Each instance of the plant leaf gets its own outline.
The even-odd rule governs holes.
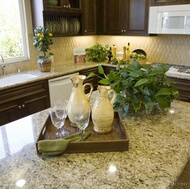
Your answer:
[[[170,89],[168,88],[161,88],[156,94],[155,96],[168,95],[172,94],[171,93]]]
[[[85,78],[87,79],[96,75],[94,72],[90,72],[88,76]]]
[[[105,85],[109,85],[109,80],[107,79],[102,79],[98,82],[101,84]]]
[[[104,70],[102,66],[100,65],[98,65],[98,71],[100,74],[104,74]]]
[[[135,87],[148,83],[150,81],[146,78],[142,78],[144,79],[140,79],[139,82],[138,80],[134,86]]]

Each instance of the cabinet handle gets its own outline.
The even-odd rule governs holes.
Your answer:
[[[63,5],[64,8],[71,8],[71,6],[69,2],[68,5]]]

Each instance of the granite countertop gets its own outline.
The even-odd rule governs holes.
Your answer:
[[[0,90],[1,90],[17,86],[42,80],[49,79],[62,76],[65,75],[74,73],[79,71],[82,70],[89,68],[95,67],[99,64],[93,62],[83,63],[74,64],[73,62],[68,62],[64,64],[59,66],[52,66],[52,68],[50,72],[42,72],[38,70],[34,70],[22,72],[20,73],[10,74],[5,76],[1,76],[0,79],[0,81],[2,77],[3,78],[8,77],[12,75],[26,74],[30,74],[36,76],[38,76],[37,77],[27,80],[18,83],[10,84],[8,82],[6,86],[1,86],[0,84]]]
[[[35,143],[46,119],[48,115],[48,111],[46,110],[32,115],[0,127],[0,188],[16,189],[16,185],[24,185],[23,189],[40,188],[51,188],[60,189],[64,188],[73,189],[128,189],[168,189],[177,184],[177,180],[188,160],[190,156],[190,128],[189,124],[190,118],[190,103],[179,101],[174,101],[170,111],[164,115],[145,115],[143,114],[129,115],[122,121],[129,138],[129,150],[122,152],[86,153],[70,154],[65,154],[61,156],[55,157],[37,156]],[[184,183],[187,185],[190,187],[190,183]]]
[[[95,67],[99,64],[106,66],[111,66],[116,67],[116,65],[107,64],[103,63],[96,63],[92,62],[75,64],[72,62],[68,62],[64,64],[59,66],[52,66],[51,72],[40,72],[39,70],[35,70],[27,71],[19,73],[12,74],[5,76],[1,76],[0,79],[3,78],[7,77],[11,75],[20,74],[30,74],[36,76],[38,76],[37,77],[27,80],[17,83],[11,84],[7,83],[7,85],[0,86],[0,90],[2,90],[17,86],[42,80],[54,78],[73,73],[89,68]],[[175,70],[169,71],[165,74],[170,77],[174,77],[183,79],[187,79],[190,80],[190,73],[177,72],[176,69],[180,68],[181,69],[186,69],[186,67],[182,67],[171,65],[171,67],[175,67]],[[187,68],[189,70],[190,70],[188,66]]]

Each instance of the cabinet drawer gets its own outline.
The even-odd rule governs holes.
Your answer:
[[[0,104],[14,100],[29,96],[39,94],[44,94],[48,92],[48,85],[47,81],[40,81],[38,82],[32,83],[16,87],[11,88],[0,91],[0,96],[1,96],[0,100]]]
[[[179,91],[179,99],[183,101],[190,102],[190,80],[177,78],[171,78],[174,80],[176,87]]]

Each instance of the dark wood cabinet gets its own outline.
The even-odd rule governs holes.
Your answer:
[[[181,4],[190,4],[190,0],[181,0],[181,2],[180,0]]]
[[[190,0],[151,0],[151,5],[155,6],[164,5],[162,6],[167,5],[174,5],[185,4],[189,4],[190,2]]]
[[[59,0],[57,5],[53,6],[48,4],[48,0],[31,0],[32,13],[33,27],[44,26],[50,29],[52,32],[54,36],[74,36],[81,35],[82,33],[82,18],[81,1],[79,0]]]
[[[116,35],[125,34],[127,31],[128,13],[128,1],[122,0],[103,0],[103,33],[105,34]]]
[[[98,71],[98,67],[96,66],[97,67],[89,68],[88,68],[84,70],[79,71],[79,74],[82,75],[88,76],[91,72],[95,73],[96,74],[96,75],[89,78],[87,79],[85,79],[84,84],[87,83],[91,83],[93,86],[93,90],[97,90],[98,84],[100,83],[98,83],[100,79],[100,78],[96,76],[97,75],[99,75]],[[90,88],[88,85],[85,89],[85,93],[89,93],[90,92]]]
[[[83,24],[82,33],[85,35],[92,35],[96,34],[96,24],[97,10],[98,12],[97,7],[96,0],[81,0],[81,6],[83,13]]]
[[[174,81],[178,90],[179,90],[179,99],[183,101],[190,102],[190,80],[185,79],[175,78],[172,77],[172,78]]]
[[[104,0],[103,3],[103,32],[104,34],[113,35],[148,35],[148,16],[149,4],[149,0],[140,0],[142,1],[136,0],[128,0],[130,1],[122,0]]]
[[[2,125],[18,119],[45,109],[49,107],[50,107],[48,83],[47,81],[41,81],[37,82],[7,89],[0,91],[0,97],[1,95],[0,104],[0,125]]]
[[[149,1],[147,0],[140,0],[142,1],[136,0],[130,0],[129,7],[129,16],[128,25],[128,29],[127,33],[133,35],[137,34],[138,35],[148,35],[148,19],[149,5]]]

